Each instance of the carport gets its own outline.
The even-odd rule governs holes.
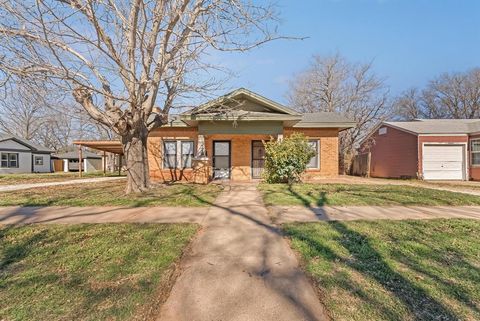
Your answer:
[[[83,154],[82,147],[89,147],[87,148],[103,151],[103,168],[104,176],[106,173],[106,153],[111,153],[117,158],[118,170],[120,176],[122,164],[123,149],[120,141],[116,140],[78,140],[73,142],[73,144],[78,146],[78,154],[79,164],[82,164],[83,158]],[[82,177],[82,166],[79,166],[79,176]]]

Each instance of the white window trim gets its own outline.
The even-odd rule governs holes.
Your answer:
[[[473,164],[473,154],[475,153],[479,153],[480,155],[480,151],[473,151],[473,142],[476,141],[480,142],[480,138],[472,138],[474,139],[470,139],[470,161],[471,167],[476,167],[474,168],[480,167],[480,164]]]
[[[315,141],[316,141],[317,145],[317,166],[315,167],[307,167],[307,171],[315,171],[320,170],[321,165],[321,151],[320,138],[311,137],[307,138],[308,142]]]
[[[195,152],[196,144],[194,139],[180,139],[166,138],[162,140],[162,169],[166,170],[177,169],[184,169],[189,170],[193,168],[193,166],[191,167],[182,167],[182,142],[189,142],[193,143],[193,150],[192,159],[195,155]],[[176,144],[176,162],[175,167],[166,167],[164,163],[164,159],[163,158],[165,154],[165,143],[169,143],[167,142],[175,142]]]
[[[19,168],[19,153],[2,152],[1,154],[0,152],[0,168]],[[10,164],[11,160],[10,159],[10,155],[13,155],[11,154],[16,155],[16,161],[15,159],[16,166],[11,166]],[[2,166],[2,165],[1,161],[3,156],[1,155],[7,155],[7,165],[6,167]]]

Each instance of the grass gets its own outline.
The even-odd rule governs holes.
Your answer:
[[[99,224],[95,225],[35,225],[19,227],[5,227],[0,230],[0,319],[14,321],[27,320],[117,320],[152,319],[152,309],[158,306],[167,294],[171,285],[174,265],[197,230],[197,226],[192,224]]]
[[[326,308],[334,321],[407,320],[480,320],[480,237],[480,221],[455,219],[447,220],[442,219],[425,221],[372,221],[305,223],[288,224],[284,226],[284,231],[291,241],[292,247],[301,254],[307,273],[314,279]]]
[[[17,174],[0,174],[0,185],[23,184],[39,183],[50,182],[56,182],[79,179],[80,178],[78,172],[57,172],[53,173],[39,173]],[[103,172],[90,172],[88,173],[82,173],[82,178],[104,177]],[[118,176],[118,173],[113,173],[107,172],[105,175],[109,177],[114,176]]]
[[[222,187],[216,184],[205,185],[185,184],[159,185],[154,187],[148,192],[141,194],[136,194],[124,195],[126,181],[108,181],[110,182],[92,183],[87,183],[75,185],[54,186],[7,192],[0,193],[0,206],[124,206],[129,207],[152,206],[184,206],[188,207],[205,206],[209,206],[214,200],[220,191]]]
[[[445,206],[480,205],[480,197],[472,195],[447,191],[443,191],[420,187],[396,185],[336,184],[296,184],[290,187],[283,184],[260,184],[259,189],[263,194],[264,200],[267,205],[288,205],[321,206],[327,205],[338,206],[366,206],[370,205],[385,206],[399,205],[408,206],[420,205],[429,206]]]

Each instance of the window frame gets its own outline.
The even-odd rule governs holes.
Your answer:
[[[4,152],[0,153],[0,168],[19,168],[19,153],[13,153]],[[12,161],[11,156],[15,156],[15,160],[13,160]],[[12,166],[11,163],[15,162],[15,166]],[[6,160],[4,160],[3,158],[5,154],[6,156]],[[2,164],[6,161],[6,166],[5,166]]]
[[[163,143],[163,151],[162,156],[163,158],[162,165],[164,169],[175,169],[177,168],[178,150],[178,142],[175,140],[164,140]],[[175,153],[173,154],[169,154],[165,153],[167,152],[166,144],[168,144],[169,143],[174,143],[175,149]],[[167,155],[175,155],[175,163],[173,166],[170,164],[167,165],[166,163],[167,159]]]
[[[37,166],[43,166],[44,164],[44,156],[38,155],[34,155],[34,165]],[[39,163],[37,163],[37,159],[38,160],[42,161]]]
[[[318,138],[309,138],[308,141],[309,145],[311,142],[315,142],[316,148],[316,155],[312,157],[309,162],[315,157],[316,157],[316,165],[313,167],[309,167],[309,165],[307,162],[307,170],[319,170],[320,168],[320,139]]]
[[[195,153],[196,147],[195,140],[191,139],[164,139],[163,142],[162,165],[162,169],[168,170],[175,169],[193,169],[193,164],[188,167],[184,167],[183,156],[188,154],[183,154],[182,148],[184,143],[192,143],[192,153],[187,155],[191,155],[191,159],[195,158]],[[165,143],[175,143],[175,166],[170,167],[165,164],[166,157],[165,150],[166,152]],[[173,155],[172,153],[167,155]]]
[[[476,164],[474,164],[473,159],[473,155],[476,154],[480,154],[480,150],[476,151],[473,150],[473,144],[474,142],[479,144],[480,147],[480,137],[478,138],[476,138],[470,139],[470,163],[472,167],[480,167],[480,163]]]
[[[195,142],[192,140],[179,140],[180,150],[179,151],[180,161],[179,163],[181,168],[184,169],[188,169],[193,168],[192,159],[194,158],[195,152]],[[188,143],[191,144],[192,148],[191,153],[189,154],[184,154],[183,151],[183,145],[184,143]],[[190,156],[190,166],[185,166],[184,161],[184,155],[186,155]]]

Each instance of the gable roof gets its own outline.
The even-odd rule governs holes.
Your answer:
[[[468,134],[480,132],[480,119],[417,119],[419,120],[411,121],[385,122],[383,124],[391,126],[395,128],[415,134]]]
[[[344,116],[338,113],[332,112],[318,112],[316,113],[307,113],[303,114],[300,122],[296,123],[293,127],[300,128],[328,128],[337,127],[342,129],[346,129],[354,127],[357,123],[355,121]]]
[[[244,99],[250,100],[258,104],[266,107],[270,110],[278,114],[284,114],[294,116],[301,116],[301,113],[269,99],[244,88],[240,88],[238,89],[219,97],[199,106],[181,114],[182,115],[196,115],[204,113],[209,114],[209,109],[216,106],[233,102]]]
[[[39,145],[30,141],[14,135],[1,135],[0,133],[0,142],[10,140],[14,141],[30,149],[31,151],[35,152],[50,153],[54,152],[52,149]]]

